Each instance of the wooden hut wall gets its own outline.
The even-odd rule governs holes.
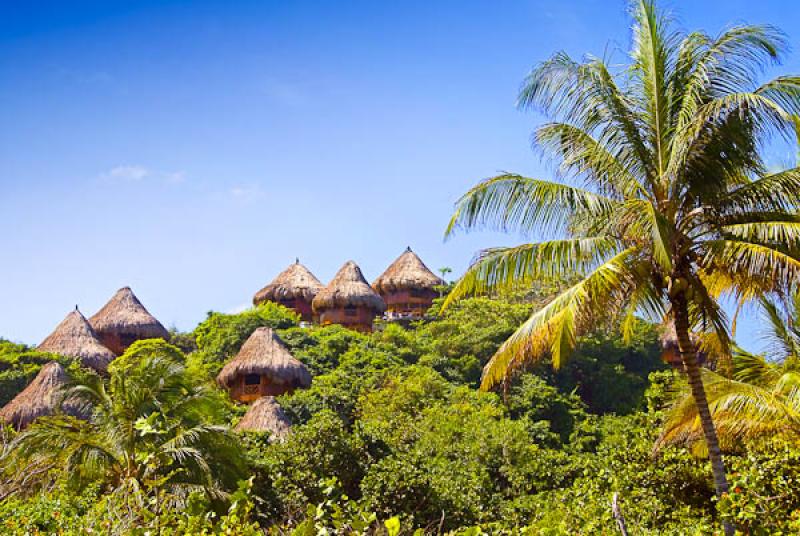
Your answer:
[[[297,298],[295,299],[287,299],[278,301],[279,304],[293,310],[298,313],[303,321],[311,322],[314,318],[311,302],[305,300],[301,298]]]
[[[241,375],[237,377],[230,390],[231,397],[242,402],[251,402],[263,396],[278,396],[284,394],[294,392],[294,386],[282,382],[276,381],[268,376],[263,375]],[[258,383],[249,383],[248,380],[252,380],[251,376],[258,376]]]
[[[151,338],[130,333],[119,333],[107,332],[105,333],[98,334],[98,337],[104,346],[106,347],[118,356],[123,354],[131,345],[139,340],[145,340]]]
[[[131,334],[108,332],[98,334],[98,337],[104,346],[106,347],[118,356],[124,353],[126,349],[140,338],[135,335]]]
[[[387,305],[387,310],[391,313],[412,313],[422,316],[432,304],[434,299],[439,296],[436,291],[425,289],[404,289],[382,295]]]
[[[319,323],[323,325],[332,324],[339,324],[355,330],[368,332],[372,331],[374,318],[378,315],[373,309],[361,306],[353,308],[337,308],[324,311],[320,315]]]

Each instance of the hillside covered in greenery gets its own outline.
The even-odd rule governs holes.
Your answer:
[[[557,373],[544,366],[515,378],[506,393],[476,391],[480,368],[534,306],[501,299],[475,298],[462,301],[447,317],[405,329],[392,324],[369,336],[335,326],[299,328],[295,313],[271,303],[236,315],[213,313],[191,333],[176,334],[172,344],[141,340],[113,363],[107,386],[101,389],[95,377],[85,382],[108,407],[102,422],[88,424],[68,416],[43,418],[22,449],[15,449],[15,432],[6,428],[0,525],[9,534],[161,533],[166,534],[321,534],[445,532],[456,534],[511,534],[612,533],[617,529],[609,502],[616,492],[629,530],[634,534],[709,533],[725,515],[741,525],[769,533],[797,531],[798,497],[791,491],[800,472],[800,450],[778,440],[729,456],[736,492],[714,505],[708,462],[676,447],[652,450],[663,424],[665,401],[683,380],[661,362],[655,327],[640,321],[630,344],[603,328],[582,339],[574,359]],[[312,387],[278,399],[293,422],[293,432],[285,442],[269,442],[267,433],[235,433],[228,430],[245,411],[212,384],[212,377],[258,326],[276,327],[283,341],[314,374]],[[4,343],[2,390],[10,396],[41,362],[23,346]]]
[[[739,24],[714,35],[684,30],[652,0],[631,1],[631,40],[622,65],[608,55],[575,58],[558,51],[536,65],[522,83],[517,104],[546,120],[533,130],[532,145],[555,172],[545,179],[507,172],[476,182],[456,202],[444,237],[490,229],[537,241],[480,250],[457,282],[445,283],[409,248],[371,285],[354,261],[347,261],[326,286],[297,261],[255,295],[253,308],[237,314],[211,313],[190,332],[168,332],[125,286],[89,320],[76,307],[36,349],[0,339],[0,446],[0,531],[5,534],[269,535],[692,534],[799,534],[800,523],[800,166],[773,163],[776,142],[800,143],[800,75],[768,76],[788,51],[788,37],[773,26]],[[761,335],[769,343],[762,355],[739,347],[735,330],[745,307],[761,313]]]

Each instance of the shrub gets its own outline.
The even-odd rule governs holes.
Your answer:
[[[0,407],[6,404],[25,388],[28,383],[37,375],[43,365],[51,361],[56,361],[66,366],[74,360],[53,354],[38,351],[30,348],[25,345],[13,343],[0,339]]]

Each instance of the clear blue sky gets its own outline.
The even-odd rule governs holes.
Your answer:
[[[94,313],[117,288],[128,284],[165,324],[189,330],[210,310],[231,311],[248,304],[252,294],[298,256],[325,282],[347,258],[357,261],[370,281],[410,244],[433,269],[450,265],[458,276],[478,248],[517,241],[489,233],[459,237],[444,244],[441,235],[455,199],[477,180],[504,170],[549,177],[529,148],[529,133],[539,118],[515,110],[514,101],[520,81],[532,65],[561,48],[574,55],[612,51],[621,62],[629,40],[629,21],[624,0],[349,2],[186,1],[5,2],[0,7],[0,337],[37,344],[77,302],[86,314]],[[733,21],[762,22],[782,26],[798,50],[800,13],[795,0],[670,1],[684,28],[716,32]],[[800,73],[800,57],[795,50],[782,70]],[[752,339],[753,321],[741,327],[746,342]]]

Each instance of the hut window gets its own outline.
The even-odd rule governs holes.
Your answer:
[[[344,312],[346,316],[356,316],[357,314],[357,308],[352,306],[349,306],[344,308]]]
[[[419,298],[424,298],[428,295],[425,289],[413,288],[410,290],[410,294],[412,297]]]
[[[244,380],[245,385],[256,385],[260,384],[260,375],[256,374],[246,374]]]

